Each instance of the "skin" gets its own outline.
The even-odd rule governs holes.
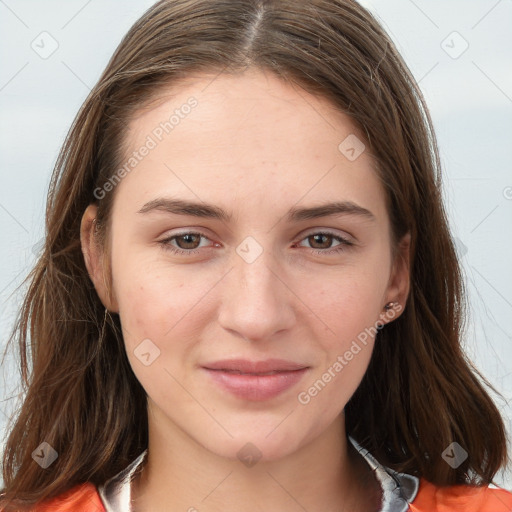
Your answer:
[[[148,464],[134,483],[133,497],[135,511],[300,511],[377,511],[381,491],[366,464],[346,440],[343,408],[356,389],[367,368],[374,343],[372,337],[336,376],[304,406],[296,398],[326,372],[365,328],[393,320],[384,315],[384,305],[391,301],[405,305],[409,289],[409,236],[400,241],[396,258],[392,258],[390,225],[383,190],[367,150],[351,162],[337,147],[350,133],[364,139],[350,119],[327,102],[260,70],[250,69],[236,76],[205,74],[162,92],[158,103],[138,113],[129,124],[125,142],[126,156],[141,147],[149,133],[193,95],[199,103],[116,187],[109,235],[111,251],[106,253],[95,243],[91,227],[97,208],[91,204],[84,213],[81,230],[82,246],[88,271],[104,306],[120,315],[127,354],[134,373],[148,394],[149,432]],[[260,402],[240,399],[217,386],[199,366],[205,362],[237,357],[255,360],[282,358],[310,366],[302,381],[274,398]],[[158,211],[137,212],[148,202],[164,196],[214,204],[232,214],[230,221]],[[372,212],[374,219],[348,214],[290,222],[285,217],[290,208],[315,206],[332,201],[350,201]],[[133,350],[148,337],[161,353],[149,366],[143,365]],[[205,238],[174,239],[167,245],[195,252],[191,256],[175,255],[159,241],[184,232],[201,232]],[[250,263],[235,251],[251,235],[263,252]],[[256,464],[248,468],[236,454],[249,441],[261,456]],[[326,253],[341,244],[335,237],[311,237],[326,230],[353,242],[339,253]]]

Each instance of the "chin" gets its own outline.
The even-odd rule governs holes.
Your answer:
[[[258,462],[271,462],[288,456],[310,441],[305,437],[307,433],[292,432],[282,426],[273,426],[274,430],[265,428],[256,428],[252,425],[252,428],[242,429],[235,433],[231,431],[233,438],[229,437],[225,432],[219,436],[209,436],[205,439],[197,439],[205,448],[219,456],[229,459],[238,460],[248,467],[252,467]]]

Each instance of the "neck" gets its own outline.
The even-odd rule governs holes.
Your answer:
[[[288,455],[277,460],[259,461],[253,465],[244,465],[240,460],[221,457],[200,445],[174,424],[165,423],[164,431],[157,411],[150,415],[149,436],[147,459],[143,469],[132,482],[132,505],[134,512],[146,512],[152,510],[167,512],[183,511],[192,512],[233,512],[242,509],[247,512],[266,510],[295,511],[301,509],[311,511],[332,511],[371,512],[379,510],[380,488],[367,464],[347,441],[344,426],[344,416],[340,415],[329,428],[311,442]]]

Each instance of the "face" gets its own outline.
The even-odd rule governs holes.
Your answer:
[[[239,76],[203,75],[178,88],[166,90],[157,104],[141,112],[131,121],[125,142],[127,167],[116,185],[110,232],[110,258],[114,300],[108,306],[120,315],[127,354],[135,375],[147,392],[151,421],[163,432],[180,431],[217,455],[234,458],[240,448],[250,441],[268,461],[282,457],[306,445],[343,418],[342,411],[366,371],[374,343],[375,330],[387,302],[406,300],[408,272],[392,258],[390,226],[383,191],[370,156],[360,145],[363,139],[352,122],[329,103],[262,71],[250,70]],[[94,276],[98,291],[104,278]]]

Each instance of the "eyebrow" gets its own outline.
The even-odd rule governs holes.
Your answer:
[[[187,215],[204,218],[211,218],[229,222],[232,218],[232,214],[217,206],[202,202],[198,202],[179,199],[161,198],[157,198],[144,204],[144,206],[137,213],[146,213],[154,211],[162,211],[168,213],[182,215]],[[371,221],[375,221],[376,217],[371,211],[350,201],[338,201],[310,207],[291,208],[286,215],[287,222],[296,222],[328,216],[345,215],[356,215]]]

